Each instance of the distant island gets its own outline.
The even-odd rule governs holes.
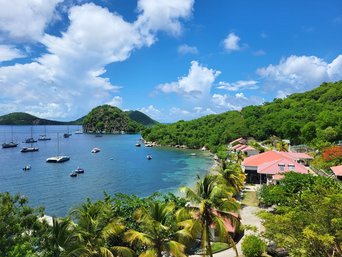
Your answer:
[[[111,133],[114,131],[137,132],[147,127],[151,127],[159,123],[140,111],[123,111],[116,107],[108,105],[103,105],[97,107],[90,111],[87,115],[76,120],[67,122],[51,120],[40,118],[30,114],[22,112],[15,112],[0,116],[0,125],[83,125],[85,132],[105,131],[107,133]]]

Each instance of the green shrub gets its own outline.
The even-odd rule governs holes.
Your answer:
[[[261,239],[254,235],[246,235],[242,243],[242,250],[243,254],[247,257],[257,257],[262,256],[263,253],[266,249],[266,245]]]

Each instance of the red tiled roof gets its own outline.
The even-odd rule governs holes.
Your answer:
[[[330,168],[334,173],[336,176],[342,176],[342,165],[338,165],[340,166],[334,166]]]
[[[247,146],[245,145],[240,145],[239,147],[234,150],[240,151],[244,150]]]
[[[236,145],[231,148],[234,150],[236,150],[240,147],[245,145],[239,144]]]
[[[239,142],[244,139],[240,137],[241,138],[238,138],[234,140],[231,142],[229,143],[232,144],[236,142]]]
[[[284,172],[294,171],[298,173],[307,174],[308,172],[306,167],[296,162],[297,158],[298,159],[296,155],[290,154],[287,152],[268,151],[254,156],[249,157],[244,160],[242,164],[246,167],[246,166],[250,166],[257,167],[257,172],[264,174],[276,174]],[[280,164],[284,167],[281,169]]]
[[[257,150],[251,146],[248,146],[242,150],[244,152],[246,151]]]
[[[313,159],[313,157],[305,153],[288,152],[287,152],[282,152],[280,153],[285,153],[290,156],[296,159]]]

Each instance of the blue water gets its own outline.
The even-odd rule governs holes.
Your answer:
[[[162,147],[146,148],[143,144],[139,147],[134,147],[142,135],[137,134],[131,135],[105,135],[99,138],[89,134],[73,134],[80,126],[33,126],[32,132],[35,139],[45,133],[53,139],[49,141],[40,141],[32,146],[40,147],[38,152],[20,153],[21,147],[30,145],[22,142],[31,135],[31,126],[0,126],[0,140],[10,142],[13,136],[14,142],[21,142],[17,148],[0,149],[0,192],[19,193],[28,197],[31,206],[44,206],[47,214],[57,216],[64,216],[74,207],[83,202],[88,197],[93,200],[102,199],[104,191],[112,195],[119,192],[127,194],[135,194],[141,197],[146,197],[157,191],[164,193],[171,192],[178,194],[179,187],[185,185],[190,186],[195,182],[197,174],[201,176],[207,172],[212,164],[212,159],[206,154],[200,151],[175,149]],[[70,156],[71,160],[63,163],[46,163],[46,158],[57,155],[59,142],[60,154]],[[78,167],[85,168],[85,173],[73,178],[69,176],[70,172]],[[90,150],[96,147],[101,149],[100,153],[92,154]],[[25,172],[21,169],[28,164],[32,166],[31,170]],[[62,135],[68,131],[74,135],[66,139]],[[146,158],[147,154],[152,154],[153,160],[147,160]],[[195,152],[197,156],[190,156]]]

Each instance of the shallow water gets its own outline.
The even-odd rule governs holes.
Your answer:
[[[36,140],[40,134],[46,134],[53,139],[46,141],[40,141],[32,146],[40,147],[38,152],[24,153],[20,152],[21,147],[30,145],[22,142],[31,135],[31,126],[0,126],[0,138],[3,137],[2,141],[11,141],[12,135],[15,142],[21,142],[17,148],[0,149],[0,192],[8,191],[12,193],[19,193],[28,197],[31,206],[45,206],[47,215],[64,216],[73,207],[81,203],[88,197],[93,200],[102,199],[104,191],[112,195],[119,192],[127,194],[135,194],[141,197],[145,197],[157,191],[164,193],[171,192],[178,194],[179,186],[194,184],[197,174],[201,176],[206,173],[213,163],[211,158],[203,152],[191,150],[184,150],[160,147],[151,148],[134,146],[140,139],[140,134],[128,135],[105,135],[98,137],[88,134],[74,134],[80,127],[76,126],[33,126],[32,134]],[[72,159],[64,163],[46,163],[46,158],[57,155],[59,142],[60,154],[69,155]],[[69,176],[70,172],[78,167],[85,168],[85,173],[73,178]],[[32,166],[31,170],[23,172],[22,167],[29,164]],[[91,149],[95,147],[102,149],[99,153],[92,154]],[[63,138],[63,134],[68,131],[74,135],[69,138]],[[146,160],[147,153],[152,155],[152,160]],[[195,152],[197,156],[190,156]]]

